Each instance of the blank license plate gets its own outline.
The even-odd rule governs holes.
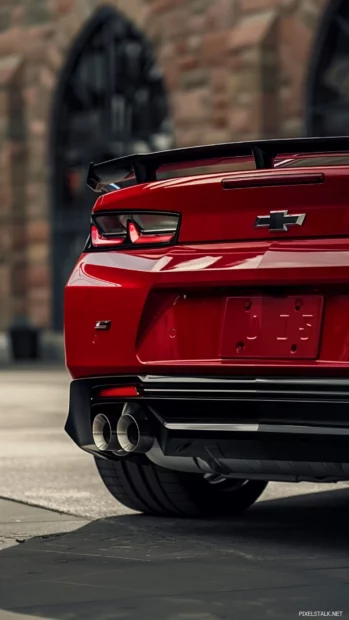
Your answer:
[[[220,357],[225,358],[242,358],[315,359],[318,353],[323,306],[323,297],[314,295],[306,296],[290,296],[282,298],[265,296],[227,297],[224,317],[220,350]]]

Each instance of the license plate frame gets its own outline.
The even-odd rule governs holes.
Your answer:
[[[283,297],[262,295],[226,297],[219,355],[223,359],[284,359],[315,360],[319,351],[324,300],[322,295],[291,295]]]

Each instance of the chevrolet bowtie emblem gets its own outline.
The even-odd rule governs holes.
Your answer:
[[[257,216],[255,223],[255,228],[268,227],[270,232],[288,232],[288,226],[302,226],[305,220],[306,214],[296,214],[298,215],[289,214],[287,210],[282,211],[271,211],[269,215],[263,216]]]

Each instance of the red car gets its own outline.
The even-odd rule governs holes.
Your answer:
[[[100,475],[113,497],[130,508],[148,513],[185,516],[230,515],[241,512],[255,502],[270,481],[302,481],[331,482],[349,478],[349,138],[314,138],[214,145],[124,157],[89,167],[88,186],[103,192],[93,208],[90,236],[65,290],[65,341],[67,366],[72,376],[69,415],[65,429],[78,446],[94,455]]]

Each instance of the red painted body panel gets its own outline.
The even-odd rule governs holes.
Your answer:
[[[199,373],[224,374],[258,373],[273,374],[299,374],[306,370],[307,374],[348,375],[349,369],[349,235],[343,229],[341,239],[288,239],[279,240],[181,245],[153,250],[101,251],[83,254],[76,265],[65,291],[65,334],[67,366],[74,378],[81,377],[132,373],[189,374]],[[292,295],[321,295],[324,300],[323,314],[318,354],[311,360],[289,359],[230,359],[220,357],[220,343],[225,305],[228,297],[244,295],[273,295],[277,292]],[[95,323],[101,320],[112,320],[110,331],[94,331]],[[324,213],[325,220],[333,212],[329,206]],[[255,208],[256,215],[262,213]]]

